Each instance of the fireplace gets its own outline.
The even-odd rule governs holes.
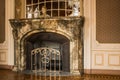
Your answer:
[[[83,17],[72,17],[68,18],[50,18],[42,19],[44,18],[30,19],[10,19],[10,22],[13,29],[13,33],[15,46],[14,45],[15,57],[15,62],[14,69],[12,69],[16,71],[33,70],[42,69],[44,68],[46,70],[56,70],[73,73],[78,73],[78,74],[83,72],[83,49],[82,31],[83,21],[84,21]],[[51,54],[55,53],[56,51],[56,56],[55,54],[53,58]],[[44,54],[46,55],[43,55]],[[43,62],[45,63],[42,63]]]

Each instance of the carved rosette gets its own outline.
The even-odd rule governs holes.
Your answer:
[[[16,59],[15,65],[17,66],[17,70],[21,70],[21,71],[25,69],[26,65],[26,55],[24,53],[24,40],[25,38],[23,37],[26,37],[32,34],[39,32],[52,32],[59,33],[63,35],[64,35],[69,38],[71,42],[71,46],[72,50],[70,54],[71,57],[72,55],[72,59],[70,63],[73,66],[73,61],[78,63],[75,64],[77,64],[75,69],[77,69],[81,70],[82,68],[82,66],[78,66],[78,65],[82,65],[82,46],[83,48],[82,40],[83,42],[81,34],[82,30],[81,32],[83,26],[84,18],[82,17],[78,17],[80,18],[70,18],[50,19],[52,18],[48,19],[10,19],[10,22],[13,29],[13,34],[15,42],[15,56],[16,54],[15,61]],[[78,56],[80,58],[79,60],[81,61],[78,61]],[[71,67],[72,68],[74,69],[74,67]]]

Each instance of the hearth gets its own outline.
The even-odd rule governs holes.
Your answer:
[[[44,70],[57,71],[61,71],[74,73],[78,73],[78,74],[83,72],[83,55],[82,51],[83,47],[82,36],[82,28],[84,20],[83,17],[71,17],[69,18],[47,18],[25,19],[10,19],[10,22],[13,29],[13,33],[15,46],[14,45],[15,55],[15,63],[14,68],[13,70],[17,71],[32,70],[30,71],[36,70],[40,70],[40,71]]]

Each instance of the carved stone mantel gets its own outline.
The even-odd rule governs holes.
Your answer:
[[[13,29],[13,33],[15,45],[14,47],[15,53],[15,62],[16,60],[14,70],[17,71],[21,71],[25,70],[26,66],[26,62],[25,59],[26,55],[24,53],[24,40],[29,36],[32,34],[33,34],[41,32],[50,32],[57,33],[63,35],[69,39],[70,41],[70,72],[72,73],[76,73],[74,72],[80,73],[78,72],[82,73],[83,67],[83,56],[82,49],[83,45],[82,38],[83,40],[82,35],[82,29],[84,21],[84,18],[82,17],[73,17],[69,18],[50,18],[46,19],[42,18],[32,19],[10,19],[10,23]]]

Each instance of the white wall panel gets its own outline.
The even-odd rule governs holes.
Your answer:
[[[7,54],[7,50],[0,50],[0,64],[3,65],[7,64],[7,58],[8,58]]]

